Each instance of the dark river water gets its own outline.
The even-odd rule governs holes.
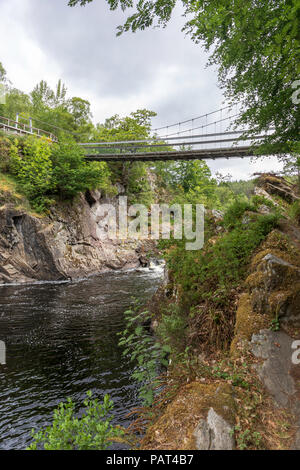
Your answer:
[[[53,410],[59,402],[69,396],[80,405],[85,397],[86,391],[92,390],[94,397],[102,398],[105,393],[109,393],[115,404],[114,410],[115,422],[124,425],[128,424],[127,412],[138,403],[138,387],[131,378],[132,364],[122,357],[122,350],[118,345],[118,332],[124,329],[123,311],[130,305],[132,296],[146,301],[156,289],[161,279],[162,269],[144,270],[105,274],[72,283],[48,283],[18,286],[0,286],[0,340],[5,341],[7,349],[6,366],[0,365],[0,449],[24,449],[31,441],[30,429],[48,425],[51,421]]]

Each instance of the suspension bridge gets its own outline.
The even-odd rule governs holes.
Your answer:
[[[155,161],[180,160],[234,158],[241,158],[254,156],[257,145],[272,134],[272,129],[260,134],[254,135],[247,129],[234,129],[235,119],[239,113],[232,113],[232,107],[226,106],[216,111],[152,130],[151,138],[111,142],[80,142],[79,145],[84,149],[86,161],[105,161],[109,162],[118,161]],[[9,132],[28,135],[44,136],[55,142],[59,141],[53,133],[33,127],[32,122],[33,118],[29,118],[29,123],[20,123],[18,115],[16,121],[0,117],[0,129]]]
[[[271,134],[272,128],[263,134],[251,135],[248,129],[234,129],[235,120],[239,114],[236,109],[234,114],[230,105],[218,110],[176,123],[158,128],[152,130],[152,137],[144,140],[138,140],[115,142],[88,142],[79,144],[84,148],[87,160],[96,161],[144,161],[210,159],[244,157],[254,156],[255,152],[255,147]]]

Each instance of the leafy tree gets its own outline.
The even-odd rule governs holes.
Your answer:
[[[25,115],[29,116],[32,108],[29,96],[26,94],[15,88],[11,88],[7,90],[6,95],[5,104],[0,105],[0,114],[15,121],[17,113],[21,112]]]
[[[30,95],[32,100],[32,104],[35,111],[45,107],[53,107],[53,106],[55,102],[55,95],[54,91],[50,88],[46,81],[42,80],[36,85]]]
[[[182,161],[178,162],[177,167],[177,176],[179,184],[181,185],[186,193],[191,190],[193,190],[198,186],[202,184],[206,184],[210,181],[211,173],[209,168],[205,162],[200,160],[196,160],[192,161]]]
[[[290,150],[290,142],[299,141],[300,114],[299,106],[292,101],[293,83],[300,77],[300,0],[182,0],[184,11],[189,19],[185,25],[184,29],[196,43],[201,43],[211,54],[209,63],[219,65],[219,82],[230,100],[241,104],[242,110],[238,123],[245,123],[256,133],[275,126],[274,137],[266,141],[277,144],[275,148],[283,152]],[[124,25],[118,27],[118,32],[142,30],[150,26],[165,26],[171,18],[172,12],[177,2],[172,0],[106,0],[113,11],[120,5],[123,10],[135,6],[135,10],[127,19]],[[93,0],[69,0],[69,6],[84,5]],[[270,152],[273,147],[268,146],[262,150]]]
[[[191,161],[163,162],[156,162],[154,166],[156,175],[158,176],[159,185],[164,187],[174,198],[173,202],[184,203],[203,203],[210,207],[216,202],[216,192],[217,184],[216,180],[211,177],[211,173],[209,168],[205,161],[199,160],[195,160]]]
[[[5,83],[6,79],[7,81],[6,75],[6,71],[1,61],[0,62],[0,83]]]
[[[60,78],[57,84],[54,99],[55,106],[57,106],[65,104],[66,100],[67,89],[65,85],[62,82]]]
[[[120,117],[119,115],[115,115],[107,119],[104,124],[97,124],[96,128],[93,130],[91,140],[99,142],[123,142],[137,140],[143,140],[150,137],[151,122],[151,118],[157,115],[155,112],[144,109],[139,109],[125,117]],[[141,162],[117,162],[108,165],[111,170],[115,181],[121,181],[125,184],[131,203],[142,203],[147,205],[151,204],[153,197],[148,175],[148,164]],[[106,150],[110,152],[116,153],[121,151],[119,148]],[[126,144],[122,150],[126,151]]]
[[[122,118],[118,115],[115,115],[107,119],[104,124],[97,124],[96,128],[92,136],[92,140],[101,142],[102,141],[112,142],[115,141],[124,141],[148,139],[151,126],[151,117],[157,116],[155,112],[144,109],[142,109],[131,113],[129,116]]]
[[[78,97],[74,97],[70,99],[68,107],[69,112],[73,115],[74,125],[77,127],[83,126],[88,122],[90,122],[91,117],[92,117],[90,109],[90,105],[89,101],[83,99]]]
[[[32,117],[33,126],[55,134],[57,137],[66,136],[73,136],[74,140],[88,140],[91,135],[93,127],[91,120],[90,102],[79,97],[67,98],[67,89],[60,79],[55,88],[51,88],[46,81],[42,80],[36,85],[30,94],[26,94],[11,86],[6,78],[6,72],[0,62],[0,84],[2,80],[7,88],[5,105],[0,105],[0,114],[15,120],[17,112],[20,116],[20,121],[28,123],[28,118]]]

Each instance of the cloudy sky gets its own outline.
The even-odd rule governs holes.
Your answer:
[[[116,27],[124,21],[127,15],[119,11],[110,11],[105,0],[96,0],[85,7],[69,8],[66,0],[0,0],[0,59],[8,73],[9,78],[18,89],[28,92],[41,80],[46,80],[53,88],[60,77],[66,85],[70,96],[79,96],[91,102],[94,122],[104,122],[105,118],[117,114],[124,116],[139,108],[145,108],[155,111],[158,115],[153,121],[153,127],[171,124],[198,116],[220,108],[224,100],[217,83],[217,74],[215,69],[205,67],[208,56],[199,45],[195,45],[188,36],[181,32],[184,21],[180,7],[176,10],[172,20],[166,29],[153,29],[133,34],[128,33],[116,38]],[[276,170],[282,168],[275,158],[253,162],[239,159],[216,161],[209,164],[213,172],[219,171],[225,174],[230,173],[234,179],[248,177],[255,171]]]

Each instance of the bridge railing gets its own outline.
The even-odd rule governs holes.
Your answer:
[[[30,124],[19,122],[21,121],[16,121],[6,117],[0,116],[0,130],[10,133],[22,135],[33,135],[37,137],[45,137],[50,139],[51,141],[56,142],[58,141],[57,137],[53,133],[34,127]]]
[[[268,134],[250,136],[248,130],[236,130],[223,132],[204,134],[199,134],[187,136],[166,137],[162,139],[158,136],[153,136],[151,139],[113,142],[93,142],[81,143],[80,145],[88,155],[121,155],[135,154],[136,155],[157,152],[162,153],[167,152],[207,149],[215,150],[218,148],[223,148],[248,147],[257,144],[268,136]]]

